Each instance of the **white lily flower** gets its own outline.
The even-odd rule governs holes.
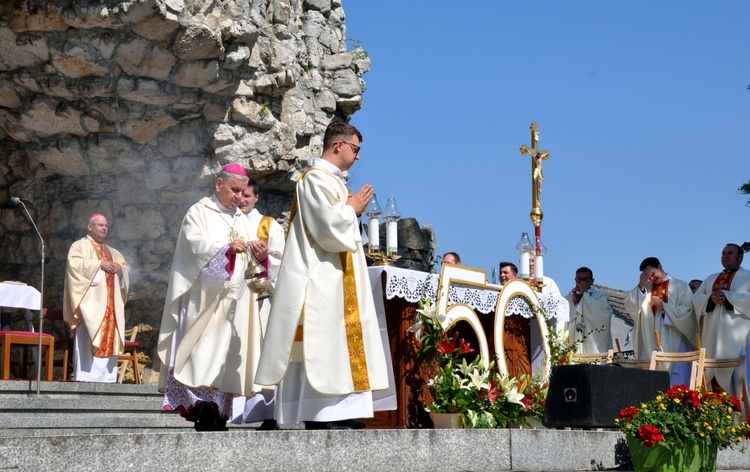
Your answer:
[[[517,387],[513,386],[510,390],[505,392],[506,399],[510,402],[518,404],[522,406],[526,406],[520,401],[524,398],[524,394],[518,392]]]
[[[471,381],[471,387],[477,389],[489,389],[489,383],[487,382],[488,374],[487,372],[481,372],[475,368],[472,373],[469,373],[469,377]]]
[[[423,323],[419,317],[411,327],[407,329],[407,332],[412,333],[421,333],[423,327]]]
[[[417,309],[417,313],[421,314],[428,319],[435,325],[442,328],[446,317],[442,314],[437,314],[437,305],[433,304],[431,299],[427,299],[426,301],[423,301],[421,308]]]

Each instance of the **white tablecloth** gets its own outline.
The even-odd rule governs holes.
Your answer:
[[[35,288],[30,286],[10,283],[0,283],[0,307],[26,308],[39,311],[41,303],[41,299],[40,292]]]
[[[437,296],[439,275],[387,266],[369,267],[371,281],[375,279],[380,280],[380,275],[384,270],[387,274],[385,290],[386,299],[402,298],[412,303],[416,303],[422,298],[429,298],[436,302]],[[448,304],[465,303],[481,314],[489,314],[495,311],[501,286],[489,285],[484,289],[469,287],[452,286],[449,293]],[[559,323],[569,321],[569,305],[567,300],[561,297],[543,294],[538,294],[541,303],[548,318],[553,318]],[[515,297],[508,305],[505,316],[518,315],[531,319],[534,315],[527,303],[520,297]]]

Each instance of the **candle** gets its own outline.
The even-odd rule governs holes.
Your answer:
[[[530,277],[530,253],[523,251],[520,255],[520,277],[528,280]]]
[[[540,254],[535,256],[535,269],[534,278],[537,283],[543,283],[543,256]]]
[[[369,219],[368,226],[368,231],[369,245],[370,253],[377,253],[380,251],[379,236],[379,219],[376,217]]]
[[[386,237],[387,255],[392,255],[397,254],[398,250],[397,229],[397,221],[388,221],[386,224]]]

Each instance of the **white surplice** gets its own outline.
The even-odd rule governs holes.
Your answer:
[[[571,340],[575,343],[581,342],[579,352],[584,353],[595,353],[606,352],[612,348],[611,326],[613,313],[607,294],[590,287],[582,296],[578,304],[574,304],[570,292],[564,297],[569,301],[570,311],[570,320],[567,325]]]
[[[232,422],[238,424],[255,422],[274,418],[274,406],[275,388],[264,388],[256,384],[252,387],[255,395],[247,397],[239,396],[234,398],[233,405]],[[249,346],[253,352],[251,358],[256,364],[260,356],[260,352],[270,310],[270,299],[256,301],[258,294],[251,287],[250,314],[249,312],[251,328],[250,332],[253,337],[248,342]],[[267,247],[268,247],[267,266],[267,277],[271,286],[269,291],[273,293],[283,253],[285,235],[282,227],[274,220],[269,220]],[[259,227],[264,216],[254,209],[246,214],[249,223],[250,241],[260,240]],[[257,364],[253,370],[257,369]]]
[[[353,209],[346,205],[348,190],[339,170],[326,161],[318,159],[311,170],[302,175],[298,182],[289,234],[287,239],[256,379],[259,384],[269,385],[280,384],[277,391],[276,419],[281,423],[304,421],[330,421],[352,418],[371,417],[373,413],[371,390],[384,390],[388,385],[386,362],[368,276],[357,217]],[[345,299],[344,267],[341,261],[351,252],[354,286]],[[347,338],[348,321],[355,321],[361,328],[361,337]],[[345,313],[345,300],[356,296],[357,305],[352,312]]]
[[[715,307],[711,312],[707,311],[708,304],[714,283],[719,273],[708,276],[693,296],[694,309],[700,323],[702,344],[706,349],[706,357],[711,358],[731,358],[739,356],[746,343],[746,339],[750,330],[750,271],[740,268],[733,277],[729,290],[723,290],[728,302],[733,305],[733,309],[727,309],[724,305]],[[715,377],[720,386],[728,392],[733,393],[731,377],[732,373],[731,369],[706,369],[706,382],[710,385],[711,380]]]
[[[624,302],[625,310],[634,321],[633,339],[636,358],[641,359],[650,359],[652,351],[657,349],[655,330],[659,333],[662,350],[666,352],[685,352],[694,349],[697,342],[698,324],[693,308],[693,296],[689,286],[685,282],[667,275],[663,281],[669,281],[667,293],[667,302],[663,303],[663,309],[658,313],[654,313],[650,302],[652,291],[652,282],[648,281],[644,292],[637,286],[627,294]],[[683,384],[687,385],[690,377],[690,365],[686,363],[676,363],[669,367],[672,385]]]

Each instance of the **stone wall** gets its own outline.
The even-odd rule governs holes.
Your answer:
[[[0,280],[19,280],[39,286],[40,240],[20,207],[9,204],[12,195],[23,199],[45,240],[45,306],[61,306],[65,260],[70,244],[85,234],[88,215],[97,211],[108,218],[111,232],[106,242],[121,251],[133,267],[127,325],[146,323],[155,329],[143,332],[145,346],[153,346],[162,308],[172,253],[182,217],[190,205],[210,192],[215,172],[229,161],[239,163],[251,170],[263,188],[259,209],[284,221],[295,179],[322,150],[322,132],[333,118],[347,119],[362,106],[363,76],[371,66],[364,49],[346,50],[345,16],[340,0],[14,0],[0,5]],[[434,250],[434,240],[427,229],[428,259]]]

